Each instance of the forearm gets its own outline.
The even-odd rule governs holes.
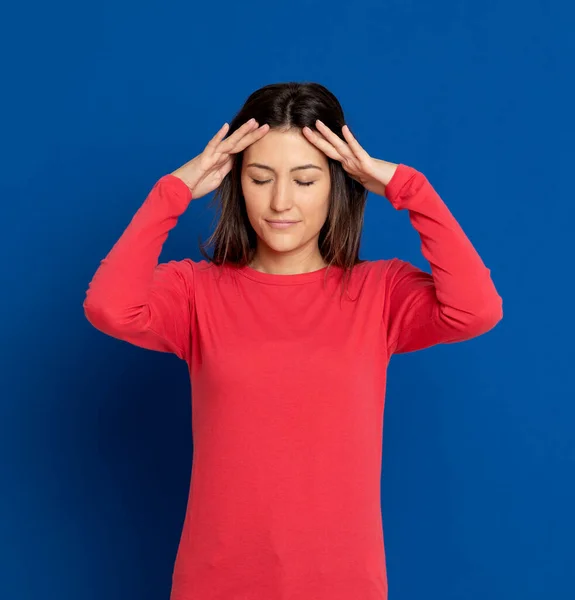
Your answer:
[[[420,236],[422,254],[430,264],[439,317],[456,329],[480,329],[491,326],[502,317],[502,301],[491,278],[490,272],[467,236],[446,205],[424,175],[418,171],[405,165],[399,165],[397,172],[386,187],[386,195],[396,209],[408,209],[411,223]]]
[[[130,223],[108,254],[101,262],[90,283],[85,297],[84,306],[87,315],[105,314],[116,319],[128,319],[135,318],[142,306],[146,304],[151,284],[163,245],[171,229],[176,225],[178,218],[185,210],[191,198],[191,193],[185,184],[175,177],[168,175],[158,180],[143,203],[133,217]]]

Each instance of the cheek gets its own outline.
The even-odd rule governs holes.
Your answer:
[[[325,193],[315,199],[307,208],[306,213],[306,219],[313,223],[316,226],[322,226],[327,217],[329,209],[329,194],[328,197]]]
[[[242,188],[246,209],[248,215],[257,217],[258,213],[261,213],[263,207],[266,201],[260,191],[252,186]]]
[[[251,219],[255,219],[260,218],[264,212],[265,204],[260,198],[252,194],[247,198],[245,198],[246,210]]]
[[[264,233],[262,223],[262,219],[267,213],[266,204],[266,200],[260,196],[257,192],[250,191],[247,197],[244,193],[244,196],[246,209],[248,220],[257,235],[261,237]]]

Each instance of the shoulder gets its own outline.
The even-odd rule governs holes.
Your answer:
[[[354,266],[350,280],[351,285],[359,291],[367,292],[370,288],[375,295],[382,293],[387,294],[398,286],[422,276],[429,277],[408,261],[395,257],[391,258],[374,260],[366,260]]]
[[[364,260],[354,265],[349,272],[346,286],[349,290],[352,297],[379,295],[382,288],[382,283],[386,277],[386,272],[389,270],[392,260],[386,259],[378,259],[376,260]]]
[[[157,266],[164,268],[167,268],[185,273],[195,274],[194,275],[208,271],[212,271],[220,269],[217,265],[211,263],[206,260],[197,261],[190,258],[185,258],[178,260],[172,260],[161,263]]]
[[[371,260],[365,260],[355,265],[352,272],[352,276],[359,279],[365,279],[367,278],[380,280],[383,278],[388,278],[405,268],[410,266],[410,263],[394,257],[394,258]]]
[[[170,278],[179,279],[189,284],[193,284],[204,279],[209,278],[221,271],[220,267],[205,260],[201,260],[197,261],[190,258],[186,258],[178,260],[172,260],[159,263],[156,269],[156,276],[160,275]]]
[[[220,285],[226,282],[235,282],[234,276],[235,272],[233,265],[225,264],[219,265],[205,259],[199,260],[194,260],[190,258],[177,261],[171,261],[179,272],[185,277],[192,282],[195,289],[204,288],[208,289],[214,285]]]

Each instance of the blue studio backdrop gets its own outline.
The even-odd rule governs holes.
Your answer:
[[[573,294],[573,91],[569,77],[575,57],[572,4],[489,0],[480,3],[385,0],[376,2],[212,3],[72,3],[12,5],[3,18],[3,62],[1,188],[2,224],[0,442],[0,599],[5,600],[166,600],[186,504],[192,458],[190,388],[185,364],[174,356],[143,350],[102,335],[85,320],[81,303],[91,277],[158,179],[195,156],[256,88],[279,81],[317,81],[335,92],[360,143],[375,157],[422,170],[453,212],[489,267],[504,304],[504,320],[481,338],[391,358],[385,414],[382,505],[390,600],[573,599],[575,516],[575,395],[572,382]],[[395,212],[385,198],[369,194],[360,256],[371,259],[399,256],[429,271],[406,211]],[[198,236],[205,240],[214,227],[209,196],[193,202],[169,237],[160,260],[199,258]]]

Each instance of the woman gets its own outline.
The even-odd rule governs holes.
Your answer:
[[[173,573],[171,600],[352,600],[382,600],[388,597],[380,498],[381,455],[386,368],[392,354],[470,339],[491,330],[502,317],[502,302],[479,255],[425,176],[414,168],[369,156],[346,126],[341,104],[325,87],[314,83],[271,84],[253,93],[228,128],[226,123],[196,158],[160,178],[92,279],[84,303],[87,319],[102,332],[146,349],[174,353],[186,362],[191,376],[194,456],[188,505]],[[397,210],[405,209],[421,238],[422,252],[431,265],[431,275],[400,259],[361,261],[358,254],[367,191],[387,198]],[[216,190],[221,204],[221,216],[211,239],[214,255],[198,262],[189,259],[158,264],[161,247],[190,201]]]

